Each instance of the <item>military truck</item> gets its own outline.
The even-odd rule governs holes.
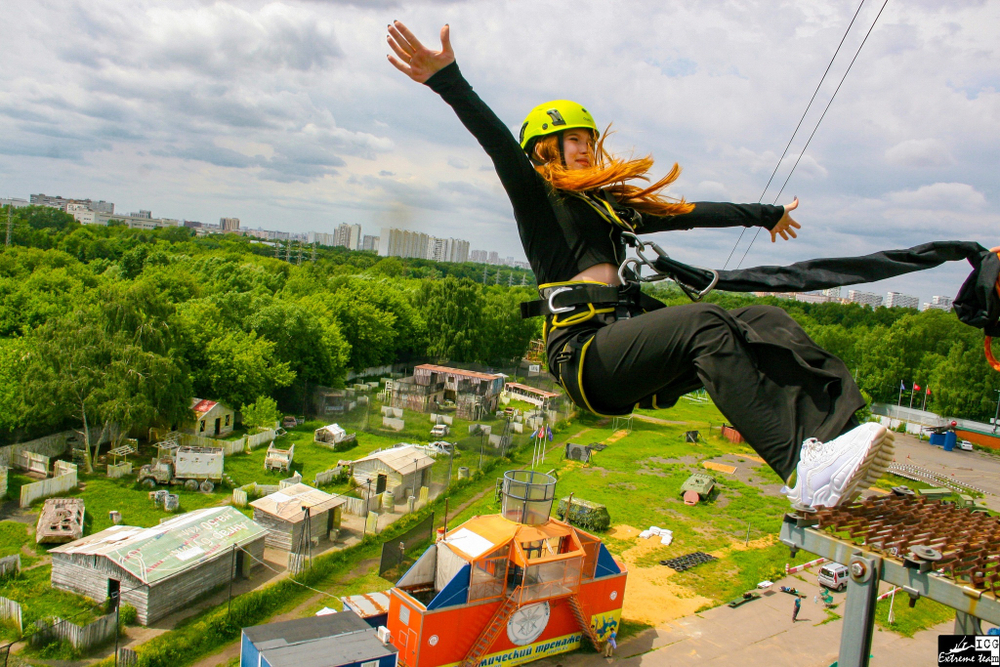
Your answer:
[[[702,500],[708,499],[713,493],[715,486],[715,481],[712,476],[704,473],[694,473],[680,486],[680,493],[686,505],[693,505]]]
[[[224,465],[224,454],[222,448],[192,446],[182,446],[172,450],[172,455],[156,459],[150,464],[141,467],[137,477],[139,483],[154,489],[158,484],[171,485],[183,484],[186,489],[193,491],[200,490],[205,493],[213,492],[215,484],[222,480]]]

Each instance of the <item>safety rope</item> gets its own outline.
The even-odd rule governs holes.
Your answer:
[[[762,201],[776,173],[788,151],[815,99],[850,31],[858,15],[866,0],[862,0],[858,7],[827,66],[798,123],[776,164],[758,199],[758,204]],[[739,236],[722,269],[726,269],[743,236],[747,229],[745,226],[741,231]]]
[[[849,65],[813,130],[776,196],[773,203],[777,202],[815,135],[819,127],[857,59],[861,51],[887,4],[889,0],[885,0],[876,17],[858,48]],[[759,227],[737,266],[737,270],[741,265],[761,232]]]

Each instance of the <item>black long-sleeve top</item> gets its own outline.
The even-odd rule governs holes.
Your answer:
[[[511,202],[523,247],[539,285],[569,280],[588,268],[604,262],[617,266],[624,260],[624,246],[620,228],[607,222],[585,199],[557,190],[539,174],[511,132],[479,97],[462,75],[456,63],[452,63],[433,75],[426,83],[453,108],[460,120],[479,142],[491,159],[502,184]],[[693,212],[665,217],[643,213],[636,231],[640,233],[689,229],[700,227],[762,226],[771,229],[783,216],[783,207],[768,205],[695,202]]]

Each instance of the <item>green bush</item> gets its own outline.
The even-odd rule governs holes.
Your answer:
[[[119,621],[121,625],[131,626],[136,624],[137,620],[137,612],[136,608],[128,604],[123,604],[119,610]]]

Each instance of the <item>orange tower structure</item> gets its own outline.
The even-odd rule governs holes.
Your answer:
[[[387,625],[394,645],[399,649],[399,663],[408,667],[487,667],[500,664],[510,667],[578,648],[585,637],[596,647],[601,647],[620,621],[627,571],[609,552],[599,538],[549,516],[555,492],[555,478],[542,473],[520,470],[504,473],[501,514],[475,517],[449,532],[426,551],[391,590]]]

